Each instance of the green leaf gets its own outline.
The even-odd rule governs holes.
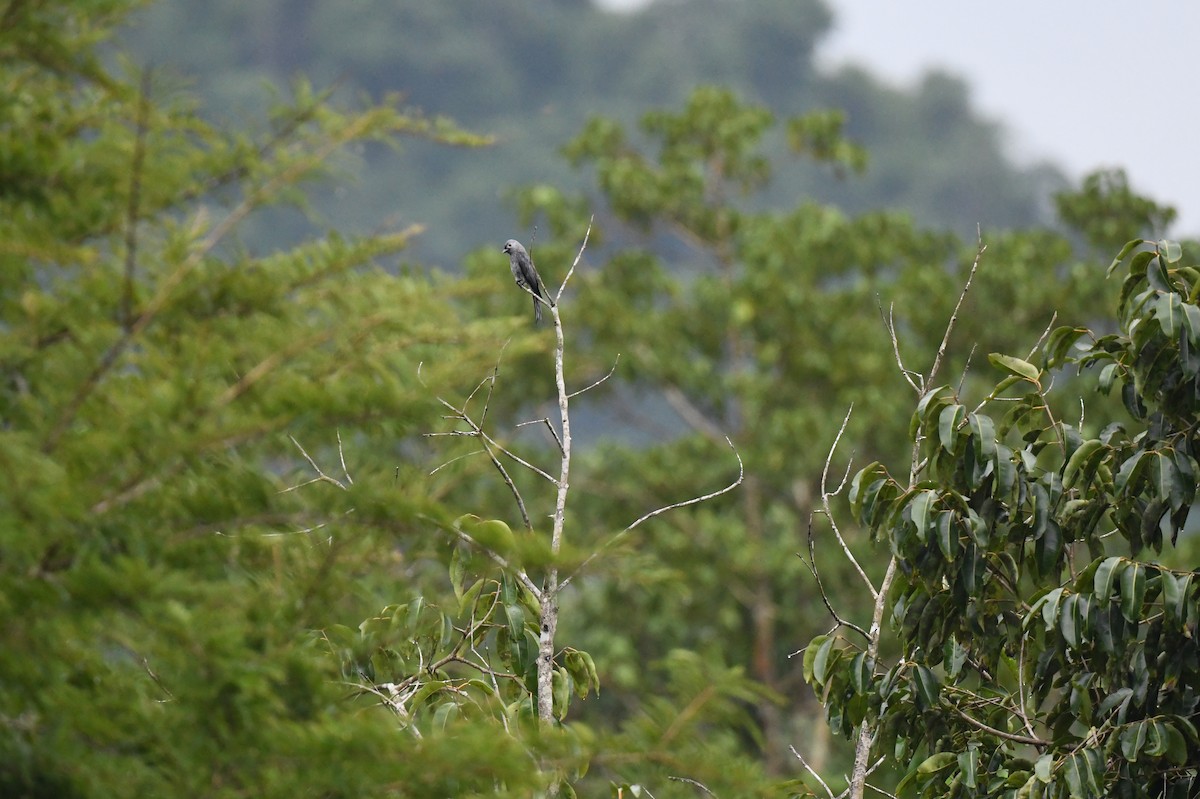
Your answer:
[[[1147,740],[1147,722],[1143,720],[1126,726],[1119,735],[1120,746],[1122,754],[1127,761],[1136,762]]]
[[[926,758],[916,769],[917,774],[927,777],[940,771],[950,766],[955,763],[957,759],[957,755],[952,752],[940,752]]]
[[[963,777],[963,782],[964,786],[970,789],[975,789],[978,771],[979,759],[979,752],[976,744],[971,744],[965,752],[960,753],[957,757],[958,764]]]
[[[922,542],[926,542],[929,523],[929,512],[937,496],[933,490],[921,490],[911,501],[909,506],[912,521],[916,529],[917,538]]]
[[[459,614],[467,613],[474,605],[485,584],[485,578],[479,578],[462,595],[459,605]]]
[[[1182,257],[1182,249],[1181,244],[1177,241],[1164,239],[1157,242],[1156,245],[1162,258],[1168,263],[1177,263]]]
[[[939,440],[942,448],[948,452],[953,453],[956,449],[956,441],[959,428],[966,414],[966,408],[958,404],[945,406],[939,417]]]
[[[1000,353],[990,353],[988,357],[990,362],[996,367],[1036,384],[1039,382],[1040,370],[1034,365],[1022,359]]]
[[[1113,556],[1105,559],[1100,563],[1096,570],[1093,582],[1093,591],[1096,598],[1099,602],[1107,602],[1112,595],[1113,583],[1121,573],[1125,561],[1120,557]]]
[[[1160,295],[1155,304],[1155,314],[1163,332],[1168,338],[1173,339],[1177,337],[1182,323],[1183,312],[1181,308],[1182,301],[1179,295],[1173,292],[1168,292]]]
[[[1114,490],[1119,494],[1129,493],[1136,494],[1140,491],[1140,486],[1145,470],[1150,462],[1149,452],[1145,450],[1140,450],[1123,462],[1114,481]]]
[[[1111,263],[1106,272],[1106,277],[1110,276],[1123,261],[1137,248],[1145,243],[1145,239],[1135,239],[1126,243]]]
[[[913,671],[914,680],[916,684],[916,691],[919,698],[927,710],[938,706],[940,698],[940,682],[932,670],[923,665],[917,665]]]
[[[1050,783],[1054,764],[1054,756],[1048,752],[1039,757],[1034,766],[1034,775],[1041,782],[1046,784]]]
[[[813,638],[805,649],[802,667],[805,682],[810,685],[814,685],[815,668],[815,664],[818,653],[828,642],[831,646],[831,640],[829,635],[820,635]]]
[[[943,556],[947,562],[953,561],[957,551],[958,538],[954,533],[956,514],[951,511],[942,511],[938,516],[936,528],[936,541]]]
[[[1163,570],[1161,574],[1161,584],[1164,610],[1167,618],[1174,626],[1181,626],[1186,620],[1186,603],[1193,574],[1175,575],[1168,571]]]
[[[449,567],[449,576],[452,588],[456,597],[459,601],[461,605],[464,594],[463,582],[465,570],[462,561],[461,551],[457,547],[452,551]]]
[[[1130,562],[1120,575],[1121,596],[1121,608],[1122,614],[1128,621],[1135,623],[1140,619],[1144,602],[1145,586],[1145,568],[1142,564],[1135,562]]]
[[[1184,328],[1187,334],[1188,342],[1194,347],[1200,347],[1200,308],[1191,303],[1184,303],[1182,307]]]
[[[830,637],[819,646],[813,665],[813,677],[817,685],[824,685],[827,681],[829,676],[828,669],[832,664],[837,662],[839,658],[833,649],[835,639]]]
[[[1099,439],[1090,439],[1082,443],[1073,453],[1063,469],[1062,481],[1064,490],[1068,490],[1075,486],[1076,482],[1082,479],[1086,483],[1095,472],[1100,460],[1108,449]]]

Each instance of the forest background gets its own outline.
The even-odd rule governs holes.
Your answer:
[[[829,602],[848,617],[869,618],[870,601],[822,517],[822,474],[851,405],[835,464],[907,461],[914,399],[897,364],[932,361],[982,243],[987,249],[944,361],[968,393],[992,352],[1027,353],[1052,323],[1111,327],[1119,287],[1104,272],[1128,238],[1165,235],[1174,212],[1133,194],[1120,171],[1095,174],[1076,187],[1051,165],[1017,166],[1006,156],[1002,127],[977,115],[964,82],[941,72],[901,90],[860,69],[818,70],[812,56],[833,18],[822,2],[658,2],[634,14],[605,13],[586,2],[385,2],[11,3],[0,18],[4,76],[3,223],[0,548],[4,578],[0,782],[10,796],[527,795],[552,783],[588,796],[649,789],[656,797],[693,795],[699,782],[720,796],[785,795],[814,787],[791,747],[834,783],[849,769],[850,745],[831,735],[798,653],[833,622],[807,561],[811,534]],[[486,395],[486,440],[546,469],[560,445],[550,425],[516,426],[555,414],[554,338],[534,328],[499,247],[511,236],[525,241],[554,289],[588,238],[563,309],[571,387],[598,386],[578,398],[567,549],[549,555],[533,541],[548,525],[554,487],[518,463],[507,486],[476,435],[450,435]],[[546,740],[524,726],[538,603],[488,553],[540,570],[553,561],[575,576],[561,604],[562,681],[584,699],[555,698],[564,736]],[[881,575],[888,553],[848,524],[847,540],[872,579]],[[733,483],[737,489],[624,529],[644,514]],[[1088,425],[1103,427],[1120,403],[1089,395]],[[426,672],[434,652],[448,653],[448,674]],[[481,653],[473,666],[461,648],[478,633]],[[1173,558],[1186,564],[1195,542],[1185,536]],[[481,596],[503,615],[472,616]]]

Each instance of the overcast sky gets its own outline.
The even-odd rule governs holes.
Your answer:
[[[957,0],[826,0],[835,13],[835,30],[820,49],[821,63],[832,66],[849,61],[866,65],[882,79],[908,86],[928,68],[940,67],[967,79],[975,107],[1008,130],[1010,151],[1019,160],[1050,160],[1075,177],[1101,166],[1124,166],[1135,189],[1178,208],[1182,219],[1170,235],[1200,235],[1200,106],[1197,87],[1200,68],[1195,46],[1200,37],[1200,4],[1181,0],[1142,0],[1136,4],[1081,0],[1008,0],[999,4]],[[641,5],[643,0],[601,0],[608,6]]]

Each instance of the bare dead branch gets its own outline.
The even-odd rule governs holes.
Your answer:
[[[879,593],[854,555],[841,532],[831,508],[830,499],[838,494],[844,488],[846,476],[843,476],[841,484],[832,493],[828,487],[828,476],[832,459],[851,418],[853,408],[851,404],[828,452],[823,468],[820,483],[822,509],[845,556],[854,568],[874,599],[878,599]],[[812,542],[811,518],[809,531],[810,539],[810,557],[813,550]],[[815,557],[810,567],[816,574]],[[850,468],[848,464],[846,475],[848,476]]]
[[[834,799],[834,795],[831,789],[821,776],[807,761],[793,745],[789,745],[789,749],[798,760],[806,771],[815,778],[825,791],[828,799]]]
[[[298,441],[293,436],[289,435],[289,438],[292,442],[300,451],[304,457],[318,476],[304,485],[310,484],[314,482],[327,482],[335,486],[344,491],[348,491],[348,487],[340,481],[324,473],[315,461]],[[296,486],[287,491],[293,490],[301,486]]]
[[[543,424],[546,426],[554,440],[560,452],[560,456],[564,452],[563,443],[547,416],[537,420],[531,420],[519,423],[515,426],[520,427],[532,425]]]
[[[1026,358],[1027,361],[1032,361],[1036,354],[1053,330],[1057,317],[1057,311],[1054,311],[1048,324],[1040,336],[1031,349]]]
[[[450,459],[429,472],[430,476],[460,460],[480,454],[484,454],[486,450],[482,448],[460,455]]]
[[[589,241],[591,231],[594,221],[594,215],[591,216],[584,237],[578,252],[573,262],[566,275],[565,275],[555,296],[555,305],[557,305],[568,283],[580,261]]]
[[[979,245],[967,278],[959,295],[957,303],[945,329],[943,337],[938,349],[932,366],[926,380],[925,385],[931,385],[939,372],[953,331],[957,324],[959,313],[963,302],[968,294],[982,257],[987,248],[982,242],[981,231],[979,237]]]
[[[924,390],[922,375],[905,367],[899,349],[898,336],[896,332],[894,318],[894,304],[890,304],[886,315],[881,304],[877,297],[877,306],[893,347],[894,357],[902,376],[919,396]],[[922,385],[917,384],[922,381]]]
[[[353,485],[353,480],[347,468],[344,453],[343,446],[340,434],[340,428],[335,430],[338,444],[338,453],[341,466],[348,485]]]
[[[933,384],[939,372],[963,303],[970,289],[986,248],[981,233],[977,228],[979,243],[974,260],[950,318],[947,323],[941,342],[929,371],[921,382],[921,386],[929,386]],[[853,767],[848,784],[848,795],[853,799],[863,799],[867,778],[871,771],[869,759],[876,735],[870,724],[864,721],[860,726],[856,742]],[[886,600],[898,568],[899,560],[894,554],[890,559],[876,593],[866,652],[868,658],[878,659],[882,624],[885,612]],[[919,473],[921,440],[914,442],[911,456],[909,485],[915,485]],[[913,381],[905,375],[911,386]]]
[[[708,501],[731,491],[742,483],[744,479],[744,465],[739,454],[729,438],[725,436],[725,441],[733,451],[739,465],[739,476],[728,485],[718,490],[686,500],[661,507],[643,515],[634,522],[613,536],[599,548],[588,556],[575,570],[572,574],[562,581],[563,588],[570,583],[582,570],[601,554],[609,549],[638,526],[649,519],[668,511]]]
[[[618,353],[612,367],[608,373],[585,388],[575,391],[568,395],[568,398],[573,398],[582,394],[598,386],[609,379],[615,371],[620,359],[620,353]]]
[[[700,789],[707,795],[716,798],[716,794],[711,791],[707,786],[693,779],[684,777],[672,776],[668,776],[667,779],[673,781],[689,784]]]

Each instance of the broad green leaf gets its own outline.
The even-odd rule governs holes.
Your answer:
[[[1051,780],[1054,764],[1054,756],[1048,752],[1039,757],[1034,766],[1034,774],[1039,781],[1048,784]]]
[[[830,636],[826,635],[820,635],[813,638],[805,650],[802,667],[805,682],[811,685],[814,684],[815,664],[818,653],[828,642],[831,646]]]
[[[1161,584],[1164,609],[1167,619],[1175,625],[1182,625],[1186,619],[1186,604],[1193,574],[1175,575],[1164,569],[1161,573]]]
[[[1183,312],[1181,308],[1182,302],[1180,296],[1173,292],[1167,292],[1159,296],[1155,304],[1155,314],[1163,332],[1168,338],[1173,339],[1177,337],[1182,323]]]
[[[1177,241],[1164,239],[1157,242],[1156,246],[1162,258],[1168,263],[1177,263],[1182,257],[1182,249],[1181,244]]]
[[[1121,597],[1121,610],[1123,615],[1128,621],[1136,623],[1141,617],[1145,591],[1145,568],[1142,564],[1135,562],[1130,562],[1120,575]]]
[[[913,670],[913,675],[916,686],[916,690],[926,709],[931,709],[938,706],[940,698],[940,682],[932,670],[923,665],[917,665]]]
[[[456,597],[459,601],[461,605],[464,594],[463,582],[465,570],[462,561],[461,551],[457,547],[452,551],[449,567],[449,576],[452,588]]]
[[[813,667],[813,678],[818,685],[824,685],[828,679],[828,670],[831,660],[836,663],[838,659],[833,653],[833,646],[835,639],[829,636],[818,648]]]
[[[1106,272],[1106,277],[1111,275],[1116,269],[1136,248],[1145,244],[1145,239],[1135,239],[1126,243],[1111,263]]]
[[[1147,738],[1147,722],[1143,720],[1126,726],[1120,734],[1119,739],[1121,751],[1125,759],[1131,762],[1135,762],[1146,744]]]
[[[1022,359],[1000,353],[990,353],[988,357],[990,362],[996,367],[1036,384],[1039,382],[1040,370],[1034,365]]]
[[[1072,488],[1081,479],[1086,483],[1094,473],[1100,459],[1108,448],[1098,439],[1090,439],[1082,443],[1073,453],[1063,469],[1062,481],[1064,490]]]
[[[936,529],[936,541],[945,560],[949,562],[953,561],[958,549],[957,545],[958,541],[954,531],[956,516],[952,511],[943,511],[938,514]]]
[[[912,521],[915,527],[918,539],[922,542],[926,541],[929,524],[929,512],[937,496],[933,490],[922,490],[916,494],[909,506]]]
[[[976,786],[979,762],[979,752],[977,746],[973,744],[968,747],[967,751],[961,753],[957,756],[957,760],[963,779],[964,786],[973,790]]]
[[[945,406],[939,417],[939,440],[943,449],[952,453],[956,450],[956,441],[959,428],[966,414],[966,408],[958,404]]]
[[[1142,477],[1150,462],[1151,453],[1145,450],[1140,450],[1123,462],[1119,470],[1114,483],[1114,490],[1119,494],[1127,492],[1136,494],[1140,489]]]
[[[1058,588],[1051,591],[1040,601],[1042,617],[1045,623],[1045,629],[1049,631],[1054,629],[1058,621],[1059,605],[1062,597],[1063,589]],[[1037,611],[1037,604],[1032,610]]]
[[[1182,307],[1184,327],[1189,343],[1194,347],[1200,347],[1200,307],[1190,303],[1184,303]]]
[[[917,768],[916,772],[923,776],[928,776],[936,773],[946,768],[955,763],[957,759],[957,755],[952,752],[940,752],[926,758]]]
[[[1125,562],[1122,558],[1114,556],[1107,558],[1099,564],[1096,570],[1093,582],[1093,588],[1094,594],[1099,602],[1107,602],[1112,595],[1112,591],[1115,581],[1119,576]]]

